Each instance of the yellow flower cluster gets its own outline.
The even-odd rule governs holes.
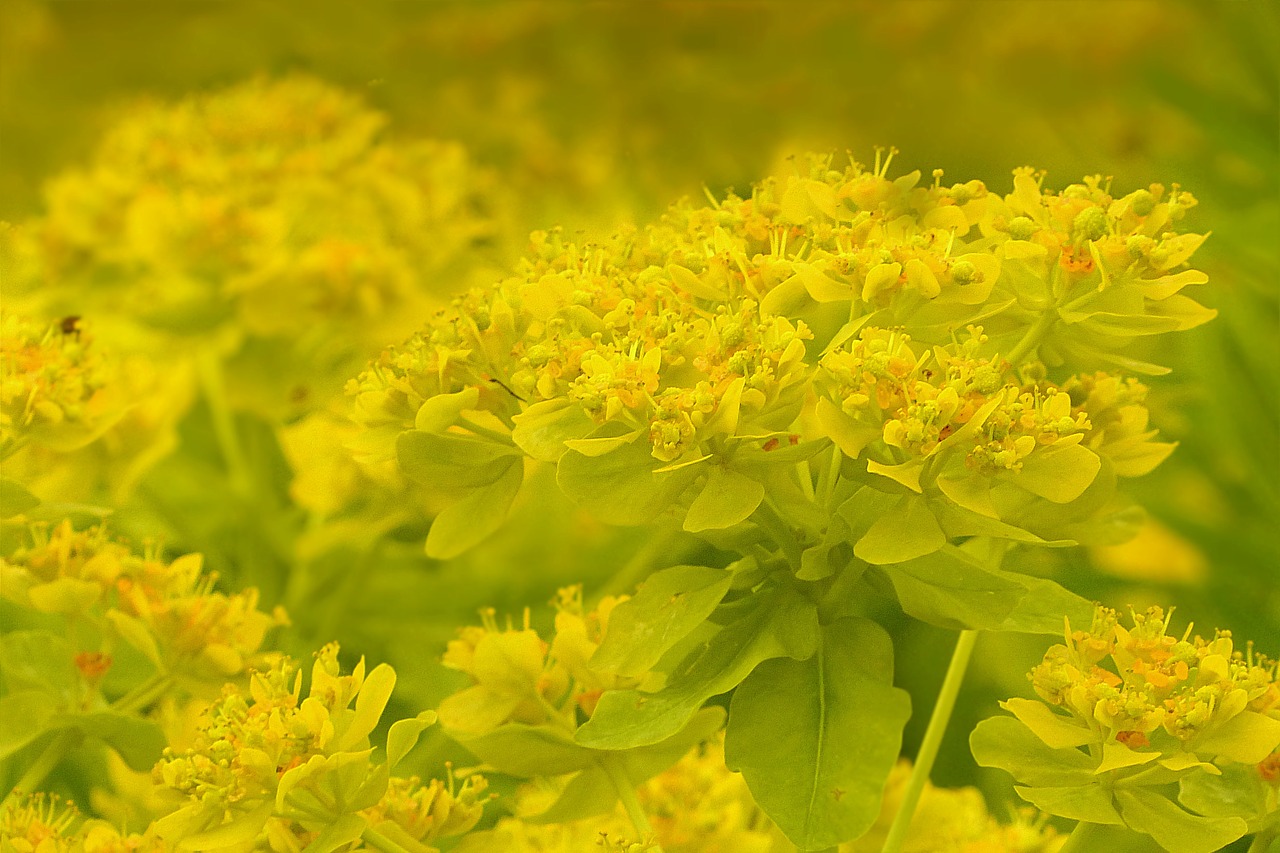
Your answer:
[[[987,477],[1007,473],[1057,504],[1073,501],[1093,482],[1101,455],[1116,454],[1116,473],[1145,473],[1170,450],[1151,442],[1140,394],[1106,395],[1098,377],[1053,385],[1042,377],[1110,363],[1154,369],[1115,353],[1136,336],[1191,327],[1213,316],[1178,292],[1206,278],[1195,270],[1179,271],[1204,237],[1172,230],[1195,199],[1155,186],[1115,199],[1099,177],[1050,193],[1025,169],[1015,173],[1014,192],[1002,198],[978,182],[922,185],[920,172],[889,178],[892,151],[869,167],[832,168],[831,157],[810,156],[789,179],[765,179],[744,199],[733,194],[704,206],[682,201],[646,229],[621,231],[599,242],[575,244],[556,231],[534,233],[531,250],[512,276],[488,289],[472,289],[405,345],[389,348],[347,387],[366,433],[357,448],[367,462],[397,458],[396,437],[405,431],[469,433],[509,468],[512,444],[537,460],[558,461],[567,450],[598,458],[644,438],[661,474],[713,458],[730,465],[743,442],[769,451],[782,440],[826,434],[854,458],[873,440],[884,443],[872,460],[917,492],[920,463],[941,448],[963,444],[969,471]],[[814,382],[832,384],[835,407],[818,405],[819,431],[807,421]],[[1092,408],[1110,408],[1106,430],[1085,444]],[[964,486],[972,510],[995,517],[987,499]],[[1075,469],[1065,485],[1054,486],[1054,469]],[[957,344],[956,330],[968,327],[974,340]],[[1037,474],[1022,471],[1034,454]],[[867,418],[855,411],[875,399]]]
[[[204,571],[201,554],[189,554],[168,562],[151,546],[139,555],[100,526],[78,532],[67,519],[51,530],[33,527],[33,542],[0,559],[0,578],[4,597],[30,610],[72,618],[86,616],[106,634],[103,650],[118,638],[146,656],[161,672],[186,681],[188,687],[210,682],[219,683],[242,672],[256,656],[269,629],[286,621],[282,610],[270,615],[259,610],[256,588],[230,594],[215,591],[216,574]],[[96,683],[111,664],[109,653],[85,651],[80,669],[90,683]]]
[[[1061,708],[1096,735],[1099,742],[1119,742],[1133,750],[1184,751],[1204,759],[1258,763],[1280,744],[1280,684],[1275,663],[1254,652],[1251,644],[1245,652],[1236,651],[1230,632],[1218,632],[1212,640],[1191,636],[1190,626],[1181,638],[1167,634],[1170,615],[1157,608],[1131,615],[1132,627],[1121,625],[1116,612],[1100,608],[1089,630],[1068,631],[1065,645],[1054,645],[1029,676],[1038,695],[1050,705]]]
[[[389,765],[372,763],[368,739],[383,712],[395,682],[395,674],[385,663],[366,674],[363,658],[348,676],[340,672],[337,644],[329,644],[316,655],[307,695],[302,695],[302,673],[292,659],[277,655],[268,670],[252,673],[248,693],[234,685],[224,686],[222,698],[206,709],[203,725],[192,747],[181,751],[168,750],[153,771],[155,781],[178,795],[180,807],[153,824],[157,834],[169,841],[192,840],[214,830],[230,844],[256,850],[262,836],[273,851],[296,851],[317,839],[324,831],[350,833],[346,845],[368,835],[421,845],[437,838],[465,833],[481,818],[486,784],[482,777],[471,776],[458,788],[435,781],[424,784],[417,778],[389,778]],[[388,743],[389,762],[395,763],[429,721],[414,724],[406,747],[393,727]]]
[[[69,316],[55,324],[45,324],[6,312],[0,320],[0,458],[8,456],[22,444],[33,440],[65,451],[90,442],[123,413],[126,401],[111,393],[116,366],[95,346],[90,332],[82,326],[79,317]]]
[[[143,835],[122,832],[107,822],[98,820],[84,820],[74,806],[47,794],[34,794],[17,800],[0,811],[0,853],[166,853],[173,848],[151,833]]]
[[[533,725],[549,724],[571,731],[579,724],[579,712],[589,718],[604,690],[633,688],[637,680],[595,670],[589,661],[603,639],[611,611],[628,597],[605,597],[592,612],[584,609],[580,585],[560,590],[556,600],[555,634],[548,644],[530,626],[528,610],[522,627],[499,627],[492,609],[483,612],[483,625],[460,629],[459,638],[449,643],[443,661],[446,666],[469,675],[475,684],[445,699],[438,709],[441,725],[454,734],[479,736],[511,722]]]
[[[440,271],[451,267],[451,278],[483,259],[503,193],[457,143],[427,140],[404,142],[383,139],[384,116],[350,94],[309,77],[294,76],[276,80],[260,79],[172,104],[140,104],[107,133],[90,164],[62,175],[48,184],[46,213],[9,235],[14,280],[5,282],[10,294],[50,314],[76,310],[124,323],[131,344],[145,340],[144,329],[157,334],[152,351],[205,334],[251,384],[253,371],[280,374],[281,394],[337,390],[335,375],[344,375],[388,339],[409,333],[405,318],[427,311],[439,294],[433,282]]]

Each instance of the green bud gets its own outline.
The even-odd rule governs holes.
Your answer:
[[[1099,240],[1108,233],[1109,225],[1106,213],[1100,207],[1092,206],[1083,210],[1076,216],[1072,226],[1072,233],[1077,239],[1092,240]]]
[[[1008,232],[1011,238],[1015,240],[1027,240],[1036,233],[1040,229],[1039,225],[1029,218],[1024,216],[1019,216],[1010,221],[1008,225]]]
[[[961,260],[954,263],[951,268],[951,277],[954,282],[959,285],[965,285],[974,282],[979,274],[973,262]]]
[[[1132,193],[1130,197],[1130,205],[1133,212],[1139,216],[1146,216],[1151,213],[1155,205],[1155,199],[1152,193],[1148,190],[1143,189]]]

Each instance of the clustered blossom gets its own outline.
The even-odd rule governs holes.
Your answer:
[[[461,628],[458,638],[449,643],[442,663],[471,677],[474,684],[449,697],[439,706],[440,723],[452,733],[467,736],[483,735],[511,721],[531,725],[551,725],[571,731],[578,726],[579,714],[589,718],[604,690],[632,688],[637,680],[594,669],[589,662],[602,640],[611,611],[628,597],[605,597],[592,611],[585,611],[580,585],[559,590],[556,600],[555,634],[549,643],[530,627],[528,610],[521,627],[500,627],[492,610],[483,611],[483,625]]]
[[[142,835],[123,832],[106,821],[84,819],[73,805],[46,794],[34,794],[20,798],[0,811],[0,850],[4,853],[166,853],[173,848],[150,832]]]
[[[1280,684],[1275,663],[1254,652],[1251,643],[1243,653],[1235,648],[1230,632],[1219,632],[1210,640],[1191,636],[1190,626],[1181,638],[1167,634],[1170,618],[1158,607],[1132,615],[1132,628],[1121,625],[1116,612],[1100,608],[1089,630],[1068,631],[1066,644],[1053,646],[1029,676],[1038,695],[1051,705],[1064,709],[1105,740],[1116,740],[1134,749],[1183,750],[1201,755],[1205,761],[1220,757],[1239,761],[1241,754],[1255,751],[1256,744],[1226,741],[1213,735],[1238,730],[1240,738],[1272,739],[1264,744],[1263,755],[1280,745]],[[1255,720],[1248,726],[1239,725],[1251,716]]]
[[[389,348],[347,387],[365,434],[351,444],[364,465],[397,462],[412,480],[440,479],[419,464],[437,444],[398,441],[408,430],[443,435],[458,452],[493,455],[495,470],[509,471],[513,451],[572,469],[560,482],[577,500],[590,499],[581,485],[624,466],[598,460],[623,449],[629,464],[668,478],[672,504],[693,499],[692,481],[703,483],[701,506],[689,508],[686,530],[718,529],[738,523],[759,507],[758,484],[776,458],[805,463],[833,441],[849,458],[922,494],[946,535],[960,535],[955,513],[932,507],[940,500],[1017,527],[1027,491],[1054,504],[1071,504],[1091,486],[1106,459],[1117,476],[1145,474],[1173,449],[1152,439],[1139,383],[1099,369],[1100,365],[1157,373],[1161,369],[1119,354],[1134,337],[1194,327],[1213,315],[1179,292],[1207,277],[1185,265],[1204,237],[1175,230],[1195,198],[1157,185],[1115,198],[1101,176],[1053,193],[1027,168],[1015,171],[1013,192],[1003,198],[979,181],[925,184],[919,171],[891,179],[892,151],[873,164],[834,168],[830,157],[809,156],[790,177],[764,179],[748,196],[679,203],[644,229],[625,229],[597,242],[572,243],[560,231],[538,232],[513,275],[489,288],[473,288],[404,344]],[[1061,539],[1064,514],[1038,510],[1033,536]],[[740,502],[721,506],[705,494],[717,476]],[[767,455],[783,443],[807,445],[789,455]],[[513,486],[490,489],[510,505]]]
[[[307,695],[303,696],[301,671],[293,659],[277,654],[268,669],[251,674],[249,691],[227,684],[220,699],[207,708],[196,740],[187,750],[168,750],[153,771],[155,781],[175,794],[181,806],[155,823],[156,833],[174,842],[220,828],[249,844],[263,834],[271,850],[298,850],[317,838],[325,827],[348,814],[359,819],[354,840],[365,830],[419,844],[469,831],[481,817],[486,781],[471,775],[459,786],[388,776],[388,768],[371,762],[368,737],[377,724],[389,698],[396,676],[385,664],[366,674],[363,658],[349,675],[341,674],[336,643],[328,645],[316,654]]]
[[[325,396],[341,385],[337,380],[384,343],[411,331],[404,318],[427,312],[440,297],[433,274],[465,260],[479,269],[491,262],[488,249],[505,202],[503,188],[454,141],[390,140],[383,131],[388,119],[351,94],[307,76],[255,80],[171,103],[145,103],[128,110],[106,135],[89,162],[50,181],[45,213],[6,234],[6,298],[46,314],[79,311],[126,327],[121,339],[168,354],[176,335],[188,346],[193,337],[219,351],[251,390],[269,381],[271,396]],[[264,356],[274,369],[263,371]]]
[[[202,555],[190,554],[166,561],[152,545],[139,555],[100,526],[76,531],[68,519],[50,530],[33,527],[33,542],[0,559],[3,597],[33,611],[73,618],[86,616],[110,636],[119,638],[147,656],[161,671],[192,683],[218,683],[242,672],[258,653],[269,630],[286,621],[282,610],[269,614],[258,609],[258,591],[252,588],[230,594],[215,591],[216,574],[204,571]],[[111,656],[100,649],[87,649],[78,659],[79,668],[88,680],[96,683],[111,664]]]
[[[21,444],[30,441],[48,444],[64,450],[89,442],[123,413],[125,402],[110,393],[116,378],[115,364],[95,345],[91,334],[77,317],[68,317],[58,323],[46,324],[7,312],[0,320],[0,454],[7,456]]]

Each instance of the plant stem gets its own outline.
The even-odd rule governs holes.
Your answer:
[[[900,853],[924,788],[928,780],[951,716],[978,635],[978,631],[966,630],[960,633],[945,677],[911,773],[900,807],[887,836],[881,853]]]
[[[1039,344],[1059,318],[1056,305],[1046,309],[1014,348],[1004,356],[1005,360],[1015,367]]]
[[[385,853],[410,853],[406,848],[371,828],[366,828],[361,834],[361,838],[370,846]]]
[[[155,675],[112,703],[110,709],[124,713],[134,713],[143,709],[161,697],[171,686],[172,680],[170,676],[160,673]]]
[[[216,354],[208,348],[199,353],[196,359],[196,367],[199,383],[209,409],[216,439],[228,471],[231,485],[237,493],[248,496],[252,493],[252,481],[240,443],[232,413],[227,402],[221,366]]]
[[[1092,853],[1098,849],[1097,840],[1097,834],[1102,829],[1101,825],[1079,821],[1065,843],[1060,849],[1058,853]]]
[[[18,796],[23,793],[34,793],[48,775],[83,738],[83,733],[77,729],[65,729],[55,736],[43,751],[29,767],[0,805],[0,814],[17,800]]]
[[[610,754],[604,754],[600,760],[600,766],[609,777],[622,803],[635,830],[647,841],[654,836],[652,827],[636,796],[635,788],[619,758]],[[656,853],[663,853],[662,848],[655,843],[651,849]]]

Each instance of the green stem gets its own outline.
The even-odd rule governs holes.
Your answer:
[[[600,589],[598,596],[632,594],[636,586],[651,572],[658,557],[665,555],[664,565],[675,564],[677,555],[685,549],[673,546],[674,541],[679,537],[679,531],[672,529],[667,529],[654,532],[632,556]],[[597,596],[592,596],[591,600],[598,602]]]
[[[366,842],[369,846],[386,853],[410,853],[406,848],[391,839],[371,828],[366,828],[361,835],[362,840]]]
[[[512,446],[513,442],[511,436],[483,426],[465,417],[459,417],[457,423],[478,436],[484,437],[506,446]]]
[[[889,830],[881,853],[900,853],[924,788],[928,780],[946,730],[978,636],[978,631],[966,630],[960,633],[950,663],[918,753],[899,809]]]
[[[1277,830],[1266,830],[1255,835],[1247,852],[1248,853],[1267,853],[1271,846],[1277,837]]]
[[[34,793],[43,782],[47,775],[83,740],[83,733],[77,729],[66,729],[55,736],[33,763],[29,767],[0,805],[0,814],[6,811],[8,807],[14,804],[20,795]]]
[[[798,541],[788,524],[766,496],[752,516],[777,544],[793,570],[798,571],[801,565],[802,550]]]
[[[172,677],[164,674],[157,674],[124,695],[111,704],[111,709],[123,713],[134,713],[142,710],[162,696],[172,685]]]
[[[1035,347],[1039,345],[1058,319],[1058,310],[1055,305],[1046,309],[1026,333],[1013,350],[1005,355],[1005,360],[1016,367]]]
[[[1079,822],[1058,853],[1093,853],[1101,848],[1098,843],[1098,835],[1103,829],[1101,825],[1084,822]]]
[[[627,774],[625,767],[619,758],[611,754],[604,754],[600,760],[600,766],[608,776],[621,800],[623,805],[634,828],[646,841],[653,838],[654,834],[650,823],[636,796],[635,788]],[[663,853],[662,848],[655,843],[651,849],[656,853]]]
[[[197,355],[196,365],[199,383],[209,409],[217,442],[227,468],[232,487],[240,494],[248,495],[252,493],[252,480],[239,440],[233,415],[227,402],[221,367],[217,355],[206,348]]]

